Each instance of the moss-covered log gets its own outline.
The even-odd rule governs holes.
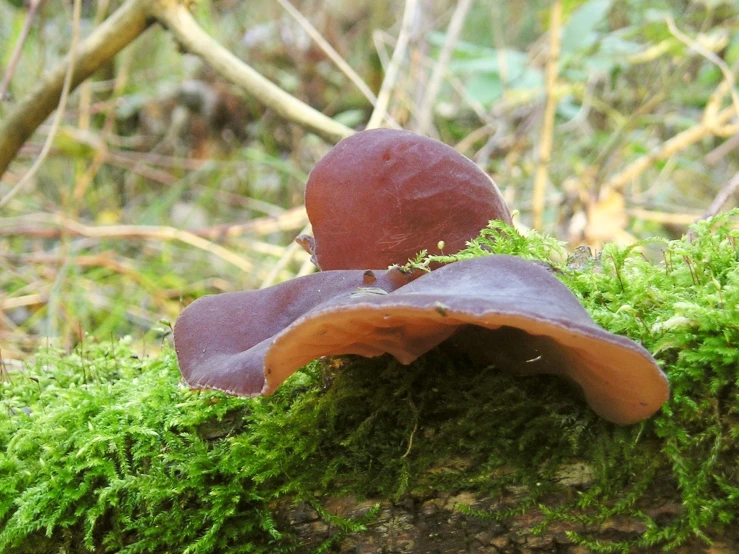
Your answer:
[[[100,344],[90,339],[71,354],[43,351],[24,371],[5,371],[0,424],[0,552],[564,552],[737,551],[739,514],[739,260],[735,214],[695,225],[692,240],[662,242],[626,249],[607,247],[600,257],[564,262],[558,242],[537,236],[523,237],[509,227],[488,229],[458,257],[485,255],[493,251],[548,261],[602,326],[640,341],[654,354],[671,379],[671,399],[653,419],[631,427],[618,427],[597,418],[564,384],[553,377],[516,377],[490,367],[478,367],[444,344],[407,367],[389,358],[344,358],[313,363],[294,376],[271,398],[242,399],[181,388],[174,353],[168,349],[154,359],[136,357],[129,343]]]

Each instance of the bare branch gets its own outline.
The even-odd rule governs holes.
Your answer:
[[[285,118],[314,132],[331,142],[336,142],[353,134],[353,130],[335,121],[294,97],[267,79],[234,55],[206,33],[196,22],[188,10],[176,0],[161,0],[154,5],[156,17],[176,38],[189,52],[197,55],[227,79],[243,88],[266,106]]]
[[[540,230],[542,225],[542,219],[544,208],[546,187],[549,176],[548,170],[553,141],[555,112],[558,99],[556,92],[557,77],[561,40],[562,0],[554,0],[551,6],[549,35],[549,52],[546,70],[546,101],[541,138],[539,143],[538,162],[534,181],[532,210],[533,216],[533,225],[534,229]]]
[[[284,253],[271,269],[268,274],[259,286],[260,289],[266,288],[276,283],[278,278],[292,260],[296,258],[298,255],[302,255],[310,261],[310,257],[296,241],[292,241],[285,249]],[[311,228],[310,224],[307,224],[300,233],[302,234],[311,232]]]
[[[79,44],[74,71],[71,77],[71,91],[142,33],[150,25],[149,6],[152,0],[127,0],[116,12]],[[56,108],[60,98],[69,62],[69,54],[25,96],[3,120],[0,126],[0,176],[2,175],[23,144]]]
[[[72,77],[76,62],[76,53],[79,36],[79,26],[81,15],[81,0],[75,0],[73,9],[72,38],[68,65],[63,84],[58,106],[56,112],[51,128],[40,153],[29,170],[25,174],[7,194],[0,198],[0,208],[7,204],[12,198],[30,182],[38,171],[49,152],[55,135],[58,129],[66,108],[67,101],[71,86]]]
[[[406,0],[403,18],[397,44],[384,78],[375,108],[366,128],[371,129],[381,126],[386,115],[391,93],[396,81],[399,68],[405,55],[410,37],[412,26],[418,3],[418,0]]]

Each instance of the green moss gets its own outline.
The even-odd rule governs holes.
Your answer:
[[[670,548],[737,522],[739,498],[739,392],[739,261],[735,213],[693,226],[694,239],[660,243],[664,261],[651,263],[635,248],[607,247],[599,259],[557,264],[558,276],[573,290],[600,325],[644,343],[671,377],[672,398],[656,417],[625,429],[598,419],[554,377],[519,378],[472,366],[442,346],[408,367],[386,357],[367,360],[351,357],[306,367],[270,398],[238,399],[211,392],[193,392],[180,387],[174,354],[170,349],[155,360],[134,357],[127,341],[105,345],[89,341],[74,353],[40,351],[33,366],[12,374],[3,382],[0,421],[0,552],[290,552],[299,548],[289,526],[276,519],[276,500],[305,501],[342,533],[359,533],[374,511],[360,521],[341,520],[321,509],[325,497],[341,495],[393,498],[412,492],[469,490],[492,498],[514,487],[524,492],[502,511],[469,514],[501,520],[535,506],[547,516],[539,531],[553,521],[601,522],[617,514],[643,520],[646,531],[631,543],[603,543],[573,534],[569,537],[597,551],[624,551],[635,545]],[[562,259],[563,248],[554,240],[533,234],[525,237],[510,227],[494,225],[455,259],[503,252],[541,260]],[[574,460],[582,460],[595,471],[588,490],[564,503],[548,504],[559,487],[557,470]],[[679,516],[656,521],[639,508],[645,497],[665,488],[681,500]]]

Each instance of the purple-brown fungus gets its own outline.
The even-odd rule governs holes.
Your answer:
[[[366,288],[376,294],[387,293],[407,283],[411,278],[397,269],[382,271],[368,271],[354,270],[323,272],[302,277],[278,284],[267,289],[227,293],[202,297],[186,307],[177,320],[174,330],[174,338],[180,370],[187,384],[195,389],[213,389],[237,395],[252,396],[272,393],[276,387],[266,385],[264,358],[276,335],[312,309],[336,297],[360,293]]]
[[[329,271],[253,293],[230,293],[198,300],[185,310],[174,331],[180,364],[186,382],[194,388],[213,388],[239,394],[270,394],[296,370],[321,356],[356,354],[369,357],[389,353],[406,365],[445,340],[459,336],[462,348],[485,363],[526,374],[548,373],[565,376],[581,388],[588,403],[599,416],[616,423],[629,425],[652,415],[667,398],[669,390],[666,378],[647,351],[629,339],[609,333],[596,325],[566,286],[538,264],[510,256],[493,256],[452,263],[394,289],[401,280],[381,273],[374,284],[356,286],[363,272]],[[317,285],[328,286],[330,281],[338,284],[332,293],[321,292],[310,298]],[[265,310],[271,314],[265,324]],[[470,340],[469,330],[477,329]]]
[[[494,218],[511,223],[511,214],[495,183],[470,160],[447,145],[433,139],[405,131],[388,129],[375,129],[361,132],[341,141],[315,165],[306,184],[305,203],[315,238],[302,236],[298,242],[314,256],[314,261],[321,270],[381,268],[404,264],[422,250],[435,254],[458,252]]]
[[[446,340],[475,363],[521,374],[557,374],[576,384],[593,410],[607,420],[621,424],[634,423],[652,415],[669,397],[668,381],[648,352],[631,340],[607,332],[595,324],[571,292],[556,277],[536,263],[509,256],[491,256],[453,263],[426,274],[406,274],[397,269],[377,269],[405,263],[420,251],[455,253],[494,218],[510,223],[510,213],[494,183],[468,159],[442,143],[406,132],[382,129],[362,132],[339,143],[311,172],[306,189],[306,207],[316,237],[299,236],[298,241],[324,271],[265,289],[203,297],[184,309],[175,326],[174,337],[180,369],[188,386],[250,396],[271,394],[298,369],[318,357],[351,354],[370,357],[389,353],[405,365]]]

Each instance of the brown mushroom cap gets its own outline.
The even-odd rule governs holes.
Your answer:
[[[238,377],[242,373],[252,392],[260,374],[265,376],[262,394],[270,394],[296,370],[317,357],[341,354],[379,355],[388,352],[406,365],[468,324],[490,330],[503,339],[478,345],[481,349],[494,348],[487,360],[509,362],[513,369],[527,373],[552,373],[566,376],[579,385],[592,409],[605,419],[622,424],[634,423],[652,415],[669,396],[667,380],[647,351],[629,339],[611,334],[596,325],[566,286],[539,265],[512,256],[493,256],[452,263],[391,291],[381,287],[347,288],[321,302],[304,302],[302,315],[294,316],[300,309],[293,310],[282,319],[290,324],[267,338],[266,333],[280,327],[276,324],[262,325],[265,331],[248,340],[238,338],[263,316],[252,312],[253,298],[232,293],[220,303],[230,307],[230,317],[210,317],[210,335],[203,337],[201,323],[195,333],[188,328],[208,304],[198,301],[186,310],[187,318],[175,327],[175,337],[184,377],[191,386],[215,388],[239,394]],[[182,348],[179,343],[186,336],[203,344]],[[210,358],[204,353],[196,363],[187,358],[194,352],[197,356],[201,349],[210,350]],[[255,293],[270,295],[267,305],[280,296],[269,289]]]
[[[362,131],[342,141],[314,166],[306,185],[305,202],[315,238],[313,255],[321,270],[378,268],[404,264],[423,249],[432,254],[455,253],[462,249],[467,241],[477,236],[490,220],[498,219],[511,223],[511,215],[495,183],[469,159],[441,142],[406,131],[386,129]]]
[[[291,280],[265,289],[221,294],[201,297],[185,308],[178,318],[174,330],[174,339],[180,370],[186,383],[195,389],[212,389],[236,395],[251,396],[262,395],[265,384],[264,357],[275,336],[308,311],[338,295],[359,294],[366,288],[378,293],[391,291],[407,283],[410,278],[397,269],[383,271],[362,271],[358,270],[323,272]]]

